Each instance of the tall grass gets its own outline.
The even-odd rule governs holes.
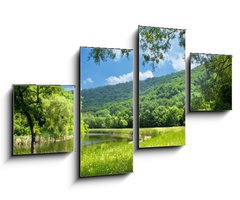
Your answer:
[[[101,143],[87,146],[82,146],[81,149],[81,172],[80,170],[81,177],[106,175],[119,174],[121,174],[128,173],[133,171],[133,145],[132,143],[124,142],[109,142],[105,143]]]
[[[158,127],[154,128],[140,128],[140,136],[139,147],[142,148],[160,147],[171,146],[180,146],[185,145],[185,127]]]

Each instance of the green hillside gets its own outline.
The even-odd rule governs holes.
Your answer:
[[[210,109],[210,105],[209,102],[205,102],[205,101],[202,95],[201,87],[204,83],[205,81],[203,80],[206,75],[206,71],[205,70],[204,65],[200,65],[195,68],[191,70],[191,75],[190,96],[190,100],[191,110],[205,110],[204,109],[208,110]],[[202,109],[201,108],[202,106]]]
[[[116,102],[122,103],[130,100],[131,101],[133,94],[133,86],[132,82],[126,82],[128,83],[123,83],[115,85],[110,85],[102,87],[100,87],[92,89],[85,89],[81,91],[81,95],[83,98],[83,106],[82,108],[83,112],[95,112],[102,109],[111,107],[112,102],[113,103],[118,103]]]
[[[140,81],[140,110],[139,115],[140,123],[140,127],[160,127],[177,126],[181,126],[185,125],[185,71],[182,71],[175,73],[161,77],[156,78],[148,79],[144,81]]]
[[[139,83],[140,91],[139,89],[140,97],[140,121],[141,127],[171,126],[185,125],[185,114],[184,110],[185,106],[185,71],[181,71],[169,75],[147,79]],[[119,128],[127,128],[132,127],[132,90],[133,92],[132,82],[127,82],[129,83],[117,84],[117,85],[101,87],[93,89],[82,90],[81,95],[83,98],[82,108],[83,114],[83,118],[86,124],[88,124],[90,128],[102,128],[106,127]]]

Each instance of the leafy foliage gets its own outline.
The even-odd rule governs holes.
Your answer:
[[[192,54],[191,57],[191,63],[200,63],[197,67],[191,70],[191,110],[195,111],[200,111],[229,110],[232,108],[232,57],[228,55],[208,55],[204,56],[197,54]]]
[[[31,135],[31,142],[32,154],[34,149],[34,145],[36,142],[36,136],[47,136],[51,137],[56,138],[69,135],[73,135],[73,96],[72,92],[65,91],[61,86],[44,86],[32,85],[28,86],[20,85],[14,85],[14,136],[24,136]]]
[[[146,63],[150,63],[153,69],[154,70],[156,66],[160,63],[160,61],[165,59],[165,55],[167,51],[171,48],[171,40],[172,40],[177,37],[179,38],[179,46],[184,47],[185,47],[185,30],[177,29],[162,28],[145,26],[139,26],[139,46],[142,51],[142,54],[144,59],[142,64],[145,65]]]
[[[117,51],[120,51],[121,55],[121,56],[125,56],[128,57],[131,51],[132,50],[126,49],[117,49],[101,48],[91,48],[91,50],[88,56],[88,60],[93,59],[94,62],[99,65],[101,61],[104,62],[105,62],[109,59],[115,60],[113,59],[115,59],[117,55],[116,54]]]

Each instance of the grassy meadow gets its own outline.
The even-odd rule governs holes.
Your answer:
[[[107,142],[105,143],[100,143],[92,145],[86,146],[81,146],[81,175],[82,177],[91,176],[110,175],[117,174],[121,174],[128,173],[133,171],[133,144],[130,142]]]
[[[185,127],[157,127],[153,128],[140,128],[140,138],[139,147],[142,148],[160,147],[175,146],[180,146],[185,145]]]

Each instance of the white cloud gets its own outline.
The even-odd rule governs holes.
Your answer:
[[[139,78],[140,80],[144,80],[148,78],[153,78],[154,77],[152,71],[149,70],[145,72],[139,72]]]
[[[91,83],[93,83],[93,80],[89,77],[83,81],[84,84]]]
[[[116,84],[129,82],[133,80],[133,72],[132,72],[118,76],[111,76],[106,79],[107,84],[110,85],[116,85]],[[139,78],[140,80],[144,80],[148,78],[152,78],[154,77],[152,72],[149,70],[145,72],[139,72]]]
[[[113,51],[114,54],[115,52],[116,56],[114,60],[115,61],[117,61],[121,59],[122,55],[121,50],[116,49],[114,50]]]
[[[185,62],[183,54],[179,53],[179,54],[173,56],[168,59],[171,61],[173,67],[176,71],[180,71],[185,69]]]
[[[198,66],[199,66],[199,63],[195,62],[191,62],[191,69],[193,69]]]
[[[130,73],[124,74],[117,77],[118,76],[111,76],[106,79],[107,83],[107,84],[112,85],[116,85],[116,84],[128,82],[133,80],[133,74],[131,71]]]

